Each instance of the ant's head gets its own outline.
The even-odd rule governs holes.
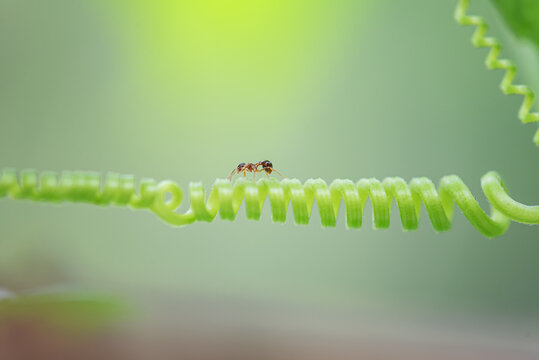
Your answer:
[[[244,163],[240,163],[237,167],[237,171],[239,172],[244,168],[246,164]]]

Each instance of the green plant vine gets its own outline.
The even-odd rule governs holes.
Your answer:
[[[490,203],[491,215],[486,214],[462,180],[456,175],[445,176],[441,180],[437,189],[429,178],[413,178],[409,183],[398,177],[387,178],[382,181],[372,178],[356,181],[336,179],[329,186],[321,179],[310,179],[303,183],[296,179],[285,179],[280,182],[272,178],[261,179],[256,182],[240,177],[234,184],[225,179],[217,179],[213,185],[206,200],[206,190],[200,182],[190,183],[189,188],[190,205],[185,213],[177,212],[183,200],[183,192],[177,184],[171,181],[157,182],[151,179],[143,179],[137,184],[133,176],[110,173],[105,177],[93,172],[64,172],[61,176],[51,172],[38,173],[32,170],[17,171],[5,168],[0,174],[0,198],[7,197],[54,203],[67,202],[78,202],[99,205],[114,205],[150,210],[167,223],[176,226],[191,224],[197,221],[212,222],[219,214],[222,219],[233,221],[244,201],[247,219],[259,220],[265,201],[269,198],[273,222],[286,222],[288,209],[291,202],[295,224],[308,224],[316,200],[322,227],[334,227],[343,202],[347,228],[361,228],[365,203],[370,199],[374,229],[385,229],[389,227],[391,210],[394,199],[399,210],[402,230],[417,230],[422,203],[436,232],[450,230],[455,203],[470,223],[482,234],[487,237],[499,236],[507,230],[511,221],[528,224],[539,224],[539,206],[527,206],[516,201],[510,197],[500,176],[494,172],[486,173],[481,180],[482,190]],[[469,0],[460,0],[457,6],[455,17],[460,24],[478,26],[471,40],[475,46],[492,48],[486,60],[487,68],[507,70],[500,86],[505,94],[519,94],[525,96],[518,117],[525,123],[539,121],[539,114],[530,112],[535,95],[530,88],[524,85],[512,85],[517,69],[511,61],[497,58],[502,48],[497,39],[483,36],[487,30],[487,24],[481,17],[465,15]],[[535,141],[539,146],[539,130],[535,136]]]
[[[490,49],[485,62],[488,69],[498,69],[506,71],[501,83],[500,87],[503,93],[507,95],[517,94],[525,97],[518,112],[518,117],[522,123],[526,123],[539,122],[539,113],[535,112],[531,112],[535,96],[534,92],[527,85],[514,85],[513,82],[517,72],[516,66],[511,60],[499,58],[502,47],[499,40],[493,37],[486,37],[485,35],[488,29],[488,25],[482,17],[478,16],[467,15],[466,12],[469,5],[469,0],[459,0],[455,13],[455,18],[458,23],[465,26],[477,26],[472,38],[472,44],[476,47],[486,47]],[[535,144],[539,146],[539,128],[534,137]]]
[[[272,178],[259,179],[256,183],[241,177],[233,184],[225,179],[216,179],[206,202],[206,191],[201,183],[191,183],[189,187],[190,207],[184,214],[176,213],[183,200],[183,193],[180,187],[172,181],[157,182],[150,179],[143,179],[136,185],[134,176],[109,174],[103,179],[99,174],[90,172],[65,172],[60,176],[47,171],[39,175],[36,171],[25,170],[18,174],[15,170],[7,169],[2,172],[0,179],[0,197],[49,202],[79,202],[100,205],[112,205],[127,206],[133,209],[149,209],[170,225],[181,226],[198,221],[212,222],[219,212],[221,218],[227,220],[235,219],[242,203],[245,202],[246,218],[259,221],[265,200],[269,198],[273,221],[282,223],[286,221],[288,207],[291,201],[295,224],[308,224],[315,199],[319,211],[322,227],[334,227],[343,200],[347,228],[361,228],[364,205],[369,197],[372,207],[374,228],[385,229],[389,227],[392,203],[395,198],[399,211],[403,230],[415,230],[418,226],[421,204],[424,204],[432,225],[436,231],[450,230],[455,202],[469,221],[479,232],[488,237],[493,237],[503,234],[507,229],[511,220],[529,224],[539,224],[539,206],[527,206],[519,203],[510,198],[500,177],[492,171],[482,177],[482,188],[491,205],[491,217],[483,211],[469,190],[459,177],[454,175],[443,177],[437,189],[429,178],[414,178],[408,183],[397,177],[387,178],[382,181],[373,178],[360,180],[356,183],[349,180],[335,179],[329,186],[321,179],[311,179],[302,184],[298,179],[285,179],[280,182]]]

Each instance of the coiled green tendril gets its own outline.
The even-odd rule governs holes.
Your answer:
[[[206,191],[201,183],[189,183],[190,209],[182,215],[176,212],[183,200],[183,193],[179,186],[171,181],[156,182],[150,179],[142,179],[137,186],[133,176],[112,173],[103,178],[98,174],[91,172],[64,172],[62,176],[49,172],[38,173],[32,170],[25,170],[18,174],[15,170],[7,169],[2,171],[0,178],[0,197],[49,202],[79,202],[100,205],[112,205],[127,206],[133,209],[149,209],[170,225],[180,226],[190,224],[196,221],[212,222],[219,212],[221,219],[234,220],[243,201],[248,219],[259,220],[264,203],[269,198],[273,222],[285,222],[290,201],[296,224],[308,224],[315,199],[319,211],[322,227],[334,227],[343,201],[347,228],[360,228],[362,224],[363,210],[368,197],[372,205],[374,228],[384,229],[389,227],[391,206],[394,198],[398,207],[403,230],[417,230],[421,206],[423,202],[433,227],[437,231],[450,230],[453,213],[453,203],[457,204],[467,219],[479,232],[488,237],[495,237],[505,232],[511,220],[529,224],[539,224],[539,206],[527,206],[519,203],[510,198],[499,175],[494,172],[487,173],[482,179],[482,188],[491,205],[491,217],[483,211],[469,190],[458,176],[453,175],[442,177],[438,190],[428,178],[414,178],[408,183],[398,177],[386,178],[381,182],[373,178],[360,180],[356,183],[349,180],[335,179],[329,186],[321,179],[311,179],[302,184],[298,179],[285,179],[280,182],[272,178],[259,179],[256,183],[241,177],[234,184],[224,179],[216,179],[206,202]]]
[[[507,59],[499,59],[499,55],[502,49],[499,40],[493,37],[486,37],[485,34],[488,29],[488,25],[482,17],[478,16],[471,16],[466,14],[467,9],[469,4],[469,0],[459,0],[455,13],[455,18],[458,23],[465,26],[477,26],[472,38],[472,42],[475,47],[487,47],[491,49],[486,59],[486,65],[488,69],[498,69],[507,70],[500,85],[502,92],[507,95],[516,94],[523,95],[524,99],[518,113],[519,120],[524,123],[539,122],[539,113],[531,111],[533,105],[535,94],[527,85],[516,85],[512,84],[517,72],[515,64],[511,61]],[[535,144],[539,146],[539,128],[534,137]]]

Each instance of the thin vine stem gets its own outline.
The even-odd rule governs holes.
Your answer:
[[[497,38],[484,36],[488,29],[488,23],[480,16],[467,15],[467,9],[469,5],[469,0],[459,0],[455,12],[455,18],[458,23],[464,26],[473,26],[477,27],[471,39],[472,43],[475,47],[485,47],[490,49],[485,62],[488,69],[498,69],[506,71],[501,83],[500,87],[503,93],[507,95],[519,94],[525,97],[518,112],[518,117],[522,123],[528,123],[539,122],[539,112],[531,112],[533,105],[535,95],[531,88],[526,85],[518,85],[512,84],[517,72],[516,66],[511,60],[498,58],[503,47]],[[535,144],[539,146],[539,128],[533,139]]]
[[[285,223],[290,202],[295,224],[308,224],[316,200],[322,227],[335,227],[339,211],[345,211],[346,228],[361,228],[365,204],[370,198],[374,229],[387,229],[390,224],[390,212],[394,200],[399,211],[403,230],[417,230],[422,204],[424,205],[434,230],[439,232],[450,230],[455,203],[471,224],[482,234],[487,237],[499,236],[507,230],[511,220],[528,224],[539,224],[539,206],[526,206],[514,200],[509,196],[499,175],[494,172],[487,173],[481,180],[482,188],[491,205],[491,216],[487,215],[481,208],[469,189],[457,175],[443,176],[437,189],[430,179],[423,177],[412,179],[409,183],[398,177],[387,178],[382,181],[372,178],[356,181],[336,179],[329,186],[323,179],[310,179],[303,183],[296,179],[285,179],[280,182],[272,178],[260,179],[256,182],[241,178],[234,183],[224,179],[216,179],[208,196],[202,182],[189,183],[190,206],[184,214],[177,211],[183,200],[183,192],[177,184],[171,181],[157,182],[151,179],[142,179],[137,185],[133,176],[111,173],[104,177],[92,172],[65,172],[60,176],[54,173],[25,170],[19,173],[12,169],[4,169],[0,177],[0,197],[57,203],[64,202],[78,202],[99,205],[112,205],[125,206],[135,209],[149,209],[170,225],[183,226],[197,222],[212,222],[219,214],[222,219],[231,221],[235,219],[243,202],[245,204],[246,218],[259,221],[264,204],[268,198],[273,222]]]

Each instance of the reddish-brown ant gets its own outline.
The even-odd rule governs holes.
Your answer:
[[[273,168],[273,164],[268,160],[264,160],[257,163],[240,163],[231,173],[228,180],[232,181],[234,174],[239,174],[243,172],[243,175],[246,176],[246,172],[253,172],[253,180],[254,180],[257,172],[261,172],[263,171],[269,176],[272,172],[276,172],[284,178],[287,178]],[[260,165],[263,168],[259,169]]]

